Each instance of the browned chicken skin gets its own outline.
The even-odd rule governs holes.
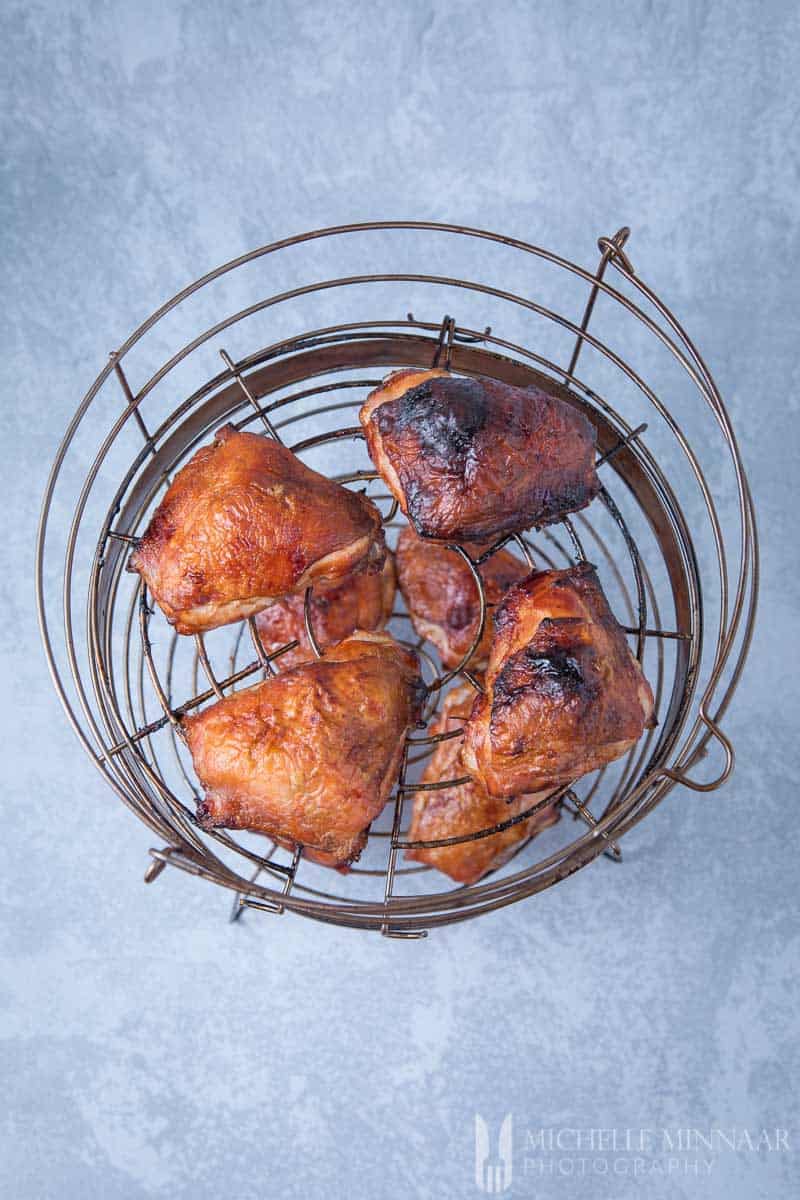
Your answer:
[[[445,541],[481,541],[553,521],[588,505],[598,491],[595,467],[595,430],[587,418],[568,402],[535,387],[519,388],[484,377],[467,378],[438,369],[397,371],[369,396],[359,412],[372,460],[419,535]]]
[[[495,612],[495,630],[488,665],[485,693],[477,699],[466,728],[462,756],[464,767],[496,797],[556,788],[618,758],[635,744],[654,715],[652,691],[607,603],[592,565],[584,563],[566,570],[537,572],[510,589]]]
[[[177,473],[130,562],[130,569],[140,572],[169,621],[183,634],[202,632],[255,614],[277,598],[303,591],[309,583],[335,583],[358,569],[380,570],[385,556],[380,511],[364,496],[350,491],[305,466],[291,451],[270,438],[239,432],[228,424]]]
[[[310,615],[312,630],[320,646],[324,651],[357,630],[372,631],[382,629],[391,616],[395,596],[396,584],[393,556],[388,551],[381,574],[361,572],[335,585],[315,585],[310,600]],[[304,611],[305,594],[288,597],[272,604],[255,618],[260,639],[267,653],[272,653],[288,642],[297,640],[299,645],[276,660],[274,665],[277,670],[284,671],[315,659],[306,631]]]
[[[416,793],[409,840],[430,841],[474,833],[501,823],[525,812],[548,794],[522,796],[507,800],[489,796],[480,783],[474,781],[450,788]],[[406,850],[406,859],[428,864],[462,884],[474,884],[489,871],[503,864],[520,842],[535,835],[559,819],[558,803],[546,806],[519,823],[490,836],[445,847]],[[461,745],[460,739],[452,738],[438,744],[423,773],[421,782],[430,783],[459,778],[464,773],[459,761]],[[452,690],[446,697],[439,717],[431,729],[432,734],[450,732],[463,725],[471,710],[475,694],[471,685],[462,685]]]
[[[401,532],[397,545],[396,560],[398,581],[416,632],[434,643],[446,669],[457,666],[468,651],[476,634],[480,613],[478,590],[469,567],[457,552],[441,544],[420,539],[409,526]],[[505,550],[500,550],[480,566],[487,603],[494,606],[510,585],[525,577],[530,568]],[[475,666],[485,665],[492,632],[491,612],[487,612],[483,636],[470,662]],[[475,559],[489,546],[468,544],[466,548]]]
[[[365,845],[367,827],[384,807],[399,771],[406,732],[417,722],[424,693],[417,658],[386,634],[357,631],[318,661],[306,663],[251,688],[232,694],[195,716],[184,718],[183,725],[198,777],[206,793],[197,813],[203,824],[265,833],[285,845],[302,844],[307,858],[341,869],[356,859]]]

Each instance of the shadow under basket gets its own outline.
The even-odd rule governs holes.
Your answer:
[[[372,222],[320,230],[263,247],[209,273],[165,304],[116,350],[80,404],[56,455],[43,503],[37,551],[37,593],[42,634],[54,684],[73,728],[98,771],[157,838],[144,879],[151,883],[168,865],[230,889],[233,920],[246,909],[301,915],[394,937],[422,937],[433,927],[476,916],[537,893],[599,857],[621,861],[621,839],[678,785],[703,793],[719,787],[731,773],[735,752],[721,725],[743,668],[754,624],[758,574],[757,541],[751,496],[731,424],[713,378],[677,319],[635,271],[627,252],[628,229],[600,241],[597,267],[584,269],[540,247],[482,230],[424,222]],[[367,455],[357,413],[367,394],[392,369],[436,365],[517,385],[542,384],[588,415],[596,428],[601,493],[589,508],[558,524],[505,540],[536,569],[591,560],[654,690],[657,722],[623,758],[559,794],[563,819],[536,838],[520,840],[511,858],[476,885],[463,886],[403,856],[409,841],[410,816],[420,770],[436,745],[428,730],[411,732],[394,796],[372,827],[364,854],[346,875],[327,870],[256,835],[202,829],[194,815],[201,793],[182,734],[180,718],[274,671],[251,620],[195,638],[177,636],[151,601],[139,577],[124,570],[131,552],[175,472],[224,423],[278,437],[312,467],[370,496],[381,510],[390,547],[405,522]],[[449,684],[469,676],[468,666],[445,672],[432,644],[417,637],[398,593],[389,631],[421,654],[431,721]],[[479,839],[527,818],[528,812],[468,836]],[[481,620],[488,619],[480,575],[470,562],[481,596]],[[324,276],[329,261],[340,274]]]

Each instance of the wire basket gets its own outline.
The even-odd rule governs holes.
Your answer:
[[[436,926],[479,915],[543,890],[601,855],[621,860],[620,839],[676,786],[711,792],[731,775],[735,751],[720,726],[744,665],[753,629],[758,579],[757,542],[752,501],[733,429],[711,374],[677,319],[635,272],[626,250],[629,230],[599,240],[600,260],[594,272],[523,241],[476,229],[429,222],[371,222],[319,230],[268,245],[214,270],[165,303],[114,352],[80,404],[58,449],[44,499],[37,550],[37,593],[42,634],[54,684],[74,730],[97,769],[157,838],[144,879],[151,883],[167,865],[213,881],[233,892],[233,919],[246,908],[305,916],[397,937],[420,937]],[[590,558],[654,690],[657,724],[619,761],[587,777],[560,795],[565,819],[517,847],[512,859],[474,886],[458,886],[429,867],[406,863],[403,850],[482,838],[530,817],[531,810],[470,836],[422,843],[409,841],[409,814],[421,764],[435,746],[426,731],[410,734],[394,797],[373,825],[361,860],[345,875],[327,871],[257,835],[203,830],[194,817],[199,788],[182,736],[180,717],[274,670],[251,621],[196,638],[178,637],[151,604],[140,578],[124,571],[129,554],[176,470],[222,423],[274,433],[311,466],[350,487],[362,488],[380,506],[390,546],[404,520],[369,460],[356,414],[366,395],[391,369],[437,365],[518,385],[542,384],[588,414],[596,428],[603,487],[591,507],[559,524],[512,539],[532,567],[561,566]],[[399,593],[389,630],[420,653],[434,709],[452,678],[469,670],[444,671],[433,646],[416,637]],[[713,745],[714,757],[699,779],[695,767]],[[476,564],[470,564],[479,587],[482,623],[487,608]]]

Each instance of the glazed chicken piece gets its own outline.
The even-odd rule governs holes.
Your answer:
[[[358,569],[381,570],[385,552],[380,512],[365,496],[350,491],[305,466],[291,451],[272,439],[236,430],[228,424],[178,472],[130,561],[130,569],[139,572],[171,624],[182,634],[198,633],[251,616],[278,598],[303,591],[308,584],[338,582]]]
[[[478,589],[469,567],[457,552],[444,545],[419,538],[409,526],[402,530],[397,544],[396,559],[398,583],[417,633],[434,643],[446,668],[457,667],[471,646],[478,627],[480,608]],[[509,587],[524,578],[530,568],[504,549],[497,552],[478,568],[483,580],[487,605],[496,605]],[[483,635],[470,662],[475,668],[485,665],[491,638],[492,622],[491,611],[487,611]],[[488,545],[467,544],[465,548],[475,560],[487,549]]]
[[[652,723],[654,706],[652,691],[609,607],[592,565],[583,563],[566,570],[537,572],[509,590],[495,612],[495,625],[484,694],[477,698],[465,731],[462,760],[468,772],[481,781],[493,796],[510,796],[563,786],[625,754],[636,742],[647,725]]]
[[[359,412],[372,460],[407,518],[421,536],[443,541],[478,542],[557,520],[589,504],[599,490],[595,469],[595,429],[574,405],[536,387],[519,388],[484,377],[466,378],[438,369],[395,371],[369,396]]]
[[[547,796],[548,792],[506,800],[489,796],[480,783],[474,781],[445,789],[416,793],[408,840],[430,841],[474,833],[501,823],[525,812]],[[404,854],[407,859],[427,864],[446,874],[458,883],[473,884],[507,860],[521,841],[531,838],[558,820],[560,814],[557,802],[552,802],[517,824],[490,836],[445,847],[410,849]],[[459,737],[439,742],[423,773],[421,783],[433,783],[461,777],[464,773],[459,761],[461,745]],[[454,688],[445,699],[440,716],[431,729],[431,733],[451,732],[463,725],[471,710],[476,694],[469,684]]]
[[[373,631],[382,629],[391,616],[395,596],[396,584],[393,557],[388,550],[381,574],[363,572],[334,585],[315,585],[310,600],[310,615],[312,631],[323,652],[356,630]],[[287,643],[297,639],[299,645],[274,662],[275,670],[284,671],[315,659],[307,634],[304,614],[305,594],[288,597],[272,604],[255,618],[261,642],[267,653],[272,653]]]
[[[302,845],[307,858],[341,870],[356,859],[365,845],[368,825],[383,809],[398,775],[407,731],[417,723],[425,693],[416,656],[384,634],[357,631],[320,658],[227,697],[197,715],[184,718],[183,725],[197,774],[206,793],[197,813],[203,825],[261,832],[288,846]]]

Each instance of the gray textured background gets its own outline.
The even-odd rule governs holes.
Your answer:
[[[174,1197],[473,1196],[473,1113],[495,1122],[511,1109],[519,1126],[776,1126],[792,1130],[790,1154],[720,1154],[710,1177],[515,1179],[514,1193],[568,1198],[604,1195],[787,1197],[797,1194],[797,877],[786,809],[797,806],[796,702],[797,534],[798,6],[794,3],[500,4],[225,3],[42,4],[4,5],[2,247],[7,296],[1,360],[6,481],[2,573],[5,755],[0,1042],[4,1070],[0,1191],[7,1197]],[[226,897],[175,871],[141,887],[149,838],[86,763],[50,690],[32,614],[32,539],[47,466],[70,414],[109,350],[160,301],[208,267],[277,236],[342,220],[388,216],[454,219],[515,233],[591,265],[595,235],[633,225],[632,252],[702,345],[738,426],[765,538],[762,618],[745,686],[727,723],[740,755],[733,784],[709,798],[678,790],[635,835],[623,868],[600,862],[534,901],[410,945],[256,914],[230,929]]]

